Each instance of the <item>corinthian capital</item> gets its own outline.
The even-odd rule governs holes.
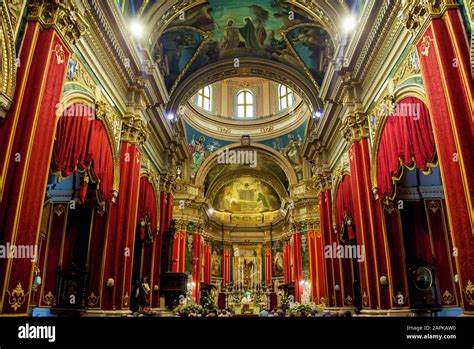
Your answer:
[[[316,174],[313,178],[313,187],[319,192],[320,192],[331,189],[332,187],[332,175],[330,171],[321,170],[316,173]]]
[[[146,127],[146,123],[138,116],[131,114],[127,115],[123,118],[123,122],[121,139],[123,142],[127,142],[132,144],[141,145],[147,140],[149,133]]]
[[[44,28],[54,27],[67,43],[73,45],[78,41],[80,37],[87,29],[87,25],[84,19],[80,14],[77,8],[71,0],[31,0],[29,4],[29,20],[36,20],[42,24]]]
[[[368,137],[369,134],[368,129],[367,119],[365,114],[357,112],[353,114],[349,114],[342,120],[342,124],[340,129],[341,133],[346,140],[350,143],[355,141],[359,141],[364,138]]]
[[[415,31],[422,27],[426,20],[431,16],[441,16],[449,8],[454,8],[458,6],[458,0],[402,0],[402,9],[400,13],[399,19],[404,26],[409,30]]]

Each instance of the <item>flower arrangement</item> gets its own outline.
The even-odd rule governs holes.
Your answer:
[[[304,312],[310,314],[319,313],[317,314],[322,314],[324,310],[324,306],[316,304],[313,302],[305,304],[295,303],[291,306],[289,308],[290,312],[294,314],[301,312]]]
[[[281,300],[281,309],[285,312],[289,310],[291,305],[291,300],[292,298],[286,293],[284,293]]]
[[[204,301],[203,308],[205,309],[209,309],[209,310],[217,308],[216,307],[216,296],[211,293],[208,293],[208,295],[204,297]]]
[[[240,293],[232,293],[231,298],[231,302],[234,303],[239,303],[241,302],[241,298],[239,294]]]
[[[253,300],[254,304],[258,304],[263,303],[266,301],[264,295],[261,293],[259,292],[254,295]]]
[[[189,303],[184,303],[179,305],[178,307],[174,309],[174,312],[177,313],[182,316],[187,316],[192,313],[199,314],[203,314],[204,310],[202,306],[194,302],[187,302]]]

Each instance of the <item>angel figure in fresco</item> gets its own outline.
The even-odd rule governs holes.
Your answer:
[[[294,135],[289,133],[288,138],[290,142],[288,146],[286,148],[284,152],[285,155],[292,164],[292,165],[297,166],[301,166],[302,164],[301,151],[301,142],[299,141],[295,141],[294,139]]]
[[[204,147],[205,137],[201,136],[198,141],[194,141],[194,134],[191,141],[191,142],[188,147],[189,147],[189,151],[191,155],[191,168],[193,173],[195,173],[199,168],[203,162],[205,158],[205,145]]]
[[[239,29],[234,26],[234,22],[233,20],[229,20],[227,24],[227,26],[224,30],[224,33],[220,44],[222,52],[224,52],[227,50],[231,49],[238,48],[240,43],[240,38]]]

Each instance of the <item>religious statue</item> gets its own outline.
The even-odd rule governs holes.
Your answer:
[[[150,287],[148,283],[148,278],[147,276],[143,276],[136,290],[136,294],[137,302],[140,308],[140,310],[145,310],[149,307],[149,303]]]
[[[214,250],[212,254],[211,262],[212,268],[212,275],[215,276],[221,276],[221,256],[219,255],[218,254],[216,250]]]
[[[275,254],[273,263],[275,264],[273,266],[274,270],[274,274],[275,276],[279,276],[283,275],[284,268],[283,263],[283,255],[281,251],[277,251]]]
[[[244,261],[243,269],[243,273],[244,279],[243,277],[244,288],[247,288],[251,286],[251,282],[253,275],[254,267],[254,263],[252,262],[247,262],[246,258]]]

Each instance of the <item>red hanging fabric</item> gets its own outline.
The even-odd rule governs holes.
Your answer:
[[[138,210],[137,223],[140,224],[141,220],[146,217],[150,225],[151,230],[154,235],[157,231],[157,205],[155,193],[153,186],[149,181],[147,177],[140,177],[140,184],[139,203]]]
[[[397,107],[397,115],[390,116],[387,121],[381,137],[377,158],[377,177],[378,191],[381,198],[388,198],[393,199],[395,192],[395,181],[400,178],[401,166],[413,167],[415,166],[420,170],[426,170],[435,157],[436,151],[433,133],[428,110],[422,101],[416,98],[409,97],[401,101]]]
[[[336,225],[339,230],[344,223],[346,217],[354,218],[353,217],[354,208],[353,210],[352,192],[351,183],[350,177],[346,175],[342,179],[338,187],[336,199],[336,208],[335,206],[336,213]]]
[[[98,182],[98,187],[99,201],[107,201],[110,199],[113,186],[113,158],[110,144],[106,130],[101,121],[90,117],[93,113],[92,107],[79,104],[74,104],[63,114],[58,123],[52,158],[52,171],[58,173],[65,178],[69,176],[77,170],[82,171],[90,170],[91,178],[94,182]]]

